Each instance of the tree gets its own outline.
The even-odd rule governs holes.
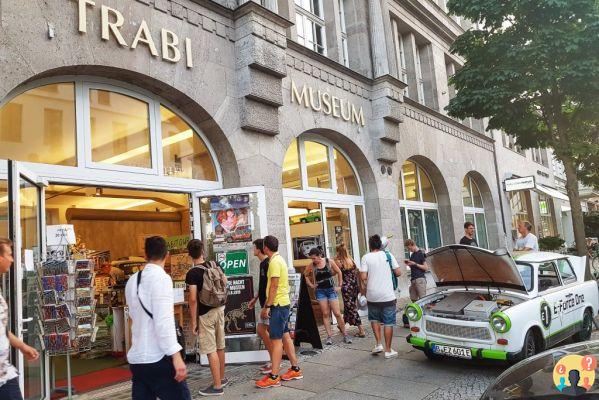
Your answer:
[[[599,153],[599,0],[450,0],[448,6],[451,13],[462,16],[474,22],[474,27],[459,37],[452,46],[452,52],[464,58],[466,64],[450,79],[458,93],[447,108],[449,115],[459,118],[489,118],[488,130],[501,130],[515,137],[518,144],[524,148],[539,147],[551,147],[565,168],[567,193],[570,201],[575,240],[578,254],[585,254],[585,239],[582,209],[579,197],[579,180],[597,183],[597,157]]]

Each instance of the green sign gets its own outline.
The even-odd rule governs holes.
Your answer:
[[[190,240],[190,236],[188,235],[179,235],[181,236],[176,236],[168,237],[165,239],[167,243],[167,247],[169,251],[174,252],[172,251],[177,250],[186,249],[187,245]]]
[[[246,250],[235,250],[224,253],[216,253],[216,260],[224,270],[226,276],[245,275],[249,275],[249,262],[247,252]]]

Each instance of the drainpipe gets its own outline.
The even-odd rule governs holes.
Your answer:
[[[501,213],[501,217],[504,235],[504,243],[507,248],[507,229],[505,219],[505,212],[503,202],[503,194],[502,196],[503,189],[500,178],[498,166],[498,162],[496,148],[496,142],[493,136],[493,155],[497,184],[499,201]]]

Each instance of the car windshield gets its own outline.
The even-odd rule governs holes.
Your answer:
[[[533,269],[532,265],[524,263],[517,262],[516,265],[521,277],[525,285],[527,291],[531,291],[533,287]]]

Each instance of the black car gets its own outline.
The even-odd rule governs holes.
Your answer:
[[[482,396],[481,400],[541,399],[545,400],[574,398],[579,399],[599,399],[599,369],[596,362],[599,358],[599,340],[563,346],[544,352],[520,362],[505,371],[490,385]]]

